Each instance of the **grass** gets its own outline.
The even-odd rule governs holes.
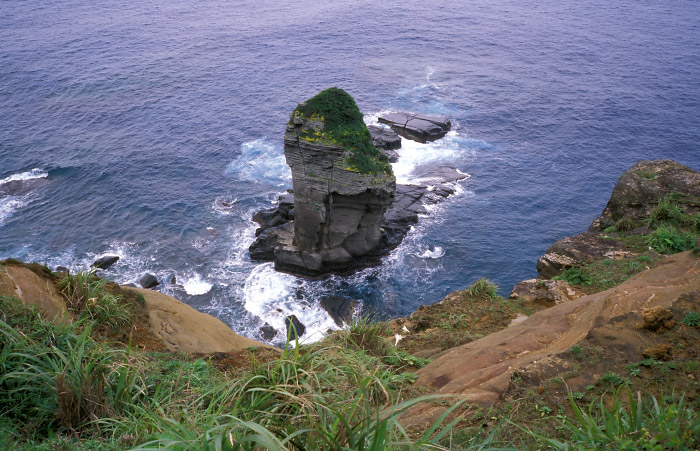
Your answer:
[[[74,274],[66,276],[58,282],[58,287],[65,297],[68,308],[78,320],[93,323],[98,327],[113,330],[128,324],[131,319],[131,312],[127,301],[120,295],[112,293],[107,289],[107,281],[96,276],[94,267],[86,271],[79,271]]]
[[[296,117],[300,117],[320,122],[323,127],[303,130],[299,132],[300,138],[310,141],[319,141],[332,145],[340,145],[349,151],[346,161],[351,169],[363,174],[382,174],[391,175],[392,171],[387,156],[373,145],[372,139],[364,122],[363,117],[354,100],[345,90],[334,87],[322,91],[296,108],[292,114]]]
[[[439,445],[451,428],[445,417],[418,437],[408,435],[397,420],[400,414],[417,403],[435,400],[436,396],[404,399],[404,391],[416,377],[401,370],[404,366],[423,363],[419,359],[397,351],[379,335],[385,326],[367,321],[357,322],[337,336],[315,345],[288,347],[279,358],[269,363],[256,363],[247,371],[232,378],[216,368],[207,360],[164,353],[146,353],[92,339],[91,334],[97,323],[85,321],[66,325],[55,325],[44,320],[36,309],[11,298],[0,298],[0,334],[3,338],[0,353],[0,413],[3,445],[7,448],[120,449],[287,449],[443,449]],[[452,401],[453,411],[460,404]]]
[[[467,288],[467,291],[469,295],[476,297],[484,296],[493,299],[497,297],[498,286],[494,283],[484,278],[480,278]]]
[[[637,392],[635,396],[629,388],[622,386],[612,392],[611,396],[602,396],[598,402],[592,402],[586,411],[579,406],[572,393],[569,393],[569,402],[574,414],[573,418],[561,417],[561,425],[571,438],[565,441],[548,438],[533,434],[536,439],[555,450],[590,449],[643,450],[694,450],[700,441],[700,418],[695,410],[685,405],[683,396],[663,398],[659,402],[653,395],[648,403],[643,402],[641,392]],[[621,395],[623,391],[627,391],[627,400],[623,399]]]

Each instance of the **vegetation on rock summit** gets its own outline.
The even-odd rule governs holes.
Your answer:
[[[364,122],[363,117],[353,98],[345,91],[339,88],[333,87],[320,92],[305,102],[297,106],[293,113],[295,117],[300,117],[323,123],[322,130],[302,130],[298,136],[308,141],[318,141],[328,144],[342,146],[348,150],[349,154],[346,160],[349,168],[363,174],[391,174],[391,168],[387,156],[373,145],[372,139]]]

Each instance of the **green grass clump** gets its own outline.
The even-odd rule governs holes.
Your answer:
[[[110,329],[116,329],[129,323],[131,316],[131,311],[128,304],[122,296],[110,293],[106,286],[107,281],[96,276],[96,269],[92,268],[87,271],[79,271],[74,274],[65,276],[57,285],[65,297],[68,308],[81,321],[95,322],[98,327]]]
[[[652,232],[647,239],[647,244],[659,253],[668,254],[690,250],[694,248],[696,237],[690,233],[678,229],[671,225],[663,225]]]
[[[696,312],[689,312],[683,317],[682,321],[684,324],[690,327],[696,327],[700,326],[700,313]]]
[[[637,175],[642,178],[652,181],[656,180],[657,175],[655,172],[646,170],[637,170]]]
[[[352,97],[342,89],[334,87],[325,90],[298,106],[293,112],[294,116],[321,121],[324,127],[320,130],[303,130],[300,134],[300,138],[312,141],[319,141],[333,145],[339,145],[347,149],[349,153],[346,161],[351,169],[363,174],[375,174],[384,173],[388,175],[392,174],[391,167],[388,161],[388,157],[374,146],[369,132],[363,120],[363,116]]]
[[[626,388],[628,396],[626,402],[619,396],[624,386],[613,391],[612,398],[607,403],[604,397],[597,403],[591,403],[585,411],[576,402],[573,395],[569,393],[569,402],[574,414],[573,419],[565,417],[561,419],[561,425],[571,438],[565,442],[532,434],[554,450],[598,450],[602,449],[659,451],[668,449],[679,450],[694,450],[700,441],[700,418],[695,410],[685,406],[683,397],[666,399],[662,398],[660,402],[652,396],[650,401],[643,402],[640,391],[634,396],[629,388]]]
[[[591,285],[593,282],[593,280],[584,268],[578,267],[571,267],[563,271],[559,276],[556,276],[552,279],[559,280],[565,280],[570,284],[580,286],[587,285]]]
[[[485,278],[480,278],[471,285],[467,289],[468,294],[475,297],[487,297],[493,299],[497,297],[497,293],[498,287],[496,284]]]

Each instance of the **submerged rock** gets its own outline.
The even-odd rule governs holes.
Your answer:
[[[443,137],[450,130],[452,125],[450,119],[444,116],[416,114],[417,113],[400,113],[391,113],[383,115],[378,118],[379,122],[389,125],[393,131],[405,138],[413,140],[422,143],[433,141]]]
[[[100,269],[106,269],[108,268],[118,261],[120,257],[117,255],[105,255],[100,257],[95,260],[91,266]]]

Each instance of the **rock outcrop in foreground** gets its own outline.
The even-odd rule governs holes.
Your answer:
[[[646,317],[655,312],[673,310],[676,305],[684,304],[683,312],[700,301],[700,259],[690,251],[667,257],[655,267],[639,274],[613,289],[587,296],[540,311],[522,322],[476,341],[447,350],[418,372],[417,386],[438,394],[453,394],[474,403],[487,405],[496,402],[507,390],[515,374],[527,374],[534,378],[538,374],[563,372],[565,363],[559,356],[584,339],[617,352],[619,361],[636,361],[641,359],[645,350],[659,341]],[[410,410],[402,419],[405,425],[429,425],[444,411],[446,407],[424,404]]]
[[[588,231],[572,237],[567,237],[555,242],[537,262],[537,269],[541,278],[551,278],[559,275],[566,269],[604,259],[614,259],[632,256],[636,253],[620,240],[620,233],[635,236],[649,235],[652,231],[648,226],[650,214],[665,200],[675,197],[678,203],[678,214],[685,213],[693,216],[700,212],[700,173],[673,160],[642,160],[622,174],[613,191],[610,199],[601,216],[594,220]],[[674,218],[661,217],[661,221]],[[673,210],[664,215],[674,214]]]
[[[286,160],[292,171],[294,198],[293,236],[289,234],[289,228],[273,237],[275,269],[313,277],[336,271],[341,272],[355,267],[380,244],[385,213],[393,201],[396,186],[394,177],[386,156],[375,147],[360,112],[351,96],[341,89],[330,88],[301,104],[291,113],[284,140],[284,148]]]

